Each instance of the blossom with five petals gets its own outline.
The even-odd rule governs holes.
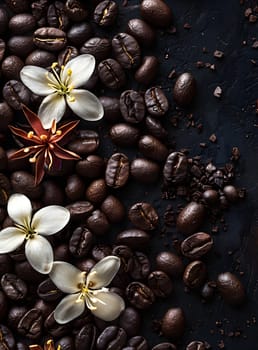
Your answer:
[[[92,121],[96,121],[102,118],[104,113],[103,107],[98,98],[92,93],[84,89],[77,89],[87,83],[91,76],[95,68],[95,60],[94,56],[87,54],[83,54],[71,60],[64,66],[58,69],[58,62],[53,63],[50,71],[40,67],[29,65],[23,67],[20,73],[20,77],[23,83],[34,93],[41,96],[46,96],[43,100],[39,108],[38,115],[41,120],[42,124],[45,129],[50,129],[54,118],[58,123],[64,114],[66,109],[66,103],[76,115],[85,120]]]
[[[15,222],[14,226],[5,228],[0,231],[0,254],[12,252],[25,242],[25,254],[28,261],[35,270],[43,274],[48,274],[52,268],[53,260],[53,250],[51,245],[47,239],[43,237],[55,234],[65,227],[69,221],[70,217],[70,213],[69,210],[61,206],[53,205],[39,209],[32,217],[32,206],[29,198],[22,194],[17,193],[10,196],[7,206],[7,210],[9,217]]]
[[[65,262],[59,261],[54,262],[50,274],[50,278],[59,289],[65,293],[71,294],[63,298],[54,311],[54,319],[60,324],[66,323],[74,319],[83,313],[85,309],[85,304],[95,316],[105,321],[111,321],[117,318],[125,306],[124,301],[117,293],[110,292],[108,288],[105,288],[113,279],[120,267],[120,259],[115,256],[107,256],[98,262],[87,275],[82,271],[70,264]]]

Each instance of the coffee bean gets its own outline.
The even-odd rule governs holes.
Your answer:
[[[115,21],[117,17],[118,13],[118,6],[115,1],[106,0],[105,1],[101,1],[97,6],[94,11],[94,21],[100,26],[104,27],[112,25]]]
[[[209,189],[204,192],[203,193],[203,198],[208,205],[211,206],[215,206],[218,202],[219,198],[218,193],[217,191],[212,189]]]
[[[5,40],[0,39],[0,63],[3,59],[5,54],[6,47],[6,45],[4,41]],[[0,16],[1,16],[1,12],[0,11]],[[0,17],[0,22],[1,20],[1,19]]]
[[[41,50],[38,49],[31,52],[27,57],[25,61],[25,64],[28,65],[33,65],[43,67],[45,68],[51,66],[51,65],[56,59],[55,55],[52,53],[47,51]]]
[[[156,36],[155,32],[146,22],[141,19],[137,18],[133,18],[128,21],[127,26],[127,33],[133,36],[140,44],[148,47],[152,45],[153,45]]]
[[[105,165],[103,158],[97,155],[88,155],[86,159],[80,160],[76,163],[76,172],[81,176],[89,178],[97,178],[101,177],[104,173]]]
[[[19,342],[16,344],[17,350],[29,350],[29,346],[26,344]]]
[[[168,111],[169,105],[168,101],[165,94],[164,93],[159,87],[151,87],[145,92],[145,96],[144,96],[147,109],[150,114],[156,117],[160,117],[162,116]]]
[[[12,327],[13,329],[17,329],[18,324],[21,318],[25,315],[28,310],[28,307],[26,306],[11,306],[8,312],[7,321],[8,326]]]
[[[128,349],[139,350],[148,350],[149,348],[148,344],[146,340],[143,336],[135,336],[130,339],[129,339],[127,343]]]
[[[119,244],[128,245],[130,248],[135,249],[146,249],[150,239],[150,237],[145,231],[137,229],[128,229],[119,233],[116,238],[116,243]]]
[[[183,280],[186,286],[192,289],[196,289],[200,288],[203,284],[206,278],[207,273],[205,264],[202,261],[196,260],[187,265],[184,272],[183,276]]]
[[[174,86],[173,91],[173,97],[177,104],[184,107],[190,104],[193,100],[196,94],[196,81],[194,77],[191,73],[182,73],[177,79]]]
[[[33,41],[36,46],[41,49],[49,51],[59,51],[63,49],[66,45],[67,42],[66,33],[59,29],[54,27],[43,27],[38,29],[34,32],[34,36]]]
[[[160,27],[167,27],[171,24],[172,20],[172,13],[170,8],[164,1],[160,0],[144,0],[141,2],[140,9],[141,17],[151,25],[153,26]]]
[[[16,80],[10,80],[4,85],[3,90],[3,96],[6,101],[12,108],[16,110],[20,110],[22,104],[28,105],[30,100],[30,96],[31,94],[29,90],[20,82]]]
[[[87,323],[89,324],[84,325],[76,335],[75,338],[75,349],[78,350],[82,350],[86,349],[93,350],[95,347],[97,336],[97,328],[91,323]]]
[[[110,223],[118,223],[122,221],[125,215],[125,209],[123,204],[119,199],[112,195],[110,195],[106,197],[106,199],[102,202],[101,207],[102,212],[106,215],[107,218]]]
[[[179,214],[177,218],[177,229],[187,235],[193,234],[193,233],[197,231],[202,224],[204,220],[205,214],[205,209],[203,205],[199,203],[193,202],[191,202],[185,206]]]
[[[140,138],[140,139],[138,143],[138,146],[141,153],[148,158],[161,162],[165,160],[167,156],[168,152],[168,150],[166,146],[160,141],[156,138],[150,135],[145,135]]]
[[[187,178],[188,172],[188,163],[187,158],[183,153],[179,152],[173,152],[168,155],[168,156],[165,163],[163,171],[163,175],[164,177],[165,183],[170,184],[179,184],[183,182]]]
[[[17,329],[18,333],[30,339],[36,339],[40,337],[42,330],[42,328],[43,318],[40,310],[36,309],[31,309],[22,317],[18,324]]]
[[[106,59],[110,56],[111,50],[111,44],[110,40],[106,38],[94,37],[89,39],[85,42],[84,43],[80,49],[80,53],[83,54],[89,54],[93,55],[98,62]]]
[[[93,212],[94,208],[92,204],[90,202],[86,201],[77,201],[65,207],[69,210],[71,216],[71,220],[74,221],[83,221]]]
[[[174,344],[165,342],[166,343],[161,343],[154,346],[151,350],[177,350],[176,346]]]
[[[134,179],[138,181],[143,183],[150,184],[155,182],[159,179],[160,168],[158,164],[154,162],[144,158],[136,158],[131,162],[130,167],[130,173]]]
[[[151,204],[144,202],[138,202],[140,203],[136,203],[129,209],[128,216],[133,225],[140,229],[145,230],[152,230],[156,228],[158,224],[158,219],[159,219],[158,215],[156,211],[152,206]]]
[[[92,28],[90,24],[91,23],[83,22],[79,22],[81,23],[77,23],[71,26],[67,33],[67,38],[70,44],[76,46],[80,46],[87,40],[92,36],[93,32]]]
[[[7,273],[2,276],[1,281],[1,286],[4,292],[9,299],[14,300],[22,300],[26,297],[28,290],[26,283],[17,276],[15,274]]]
[[[191,342],[187,345],[186,350],[206,350],[211,349],[211,347],[207,342],[199,341],[193,341]]]
[[[118,121],[120,121],[121,113],[120,114],[119,98],[116,97],[100,96],[99,99],[104,109],[104,119],[108,121],[109,122],[114,123]]]
[[[152,291],[149,287],[144,284],[140,282],[132,282],[127,286],[126,291],[126,296],[128,300],[132,305],[138,309],[146,309],[150,307],[154,302],[155,301],[155,297]]]
[[[83,194],[85,190],[85,184],[83,180],[77,175],[75,174],[71,174],[67,179],[65,190],[65,193],[68,199],[72,201],[74,201],[79,200],[83,198]]]
[[[174,277],[179,277],[182,273],[184,269],[184,267],[182,259],[177,255],[169,251],[164,251],[159,253],[156,257],[156,264],[158,269],[168,274],[169,276]]]
[[[94,211],[93,211],[89,217],[87,219],[86,224],[87,222],[87,227],[91,230],[93,234],[98,235],[105,235],[110,228],[110,225],[105,214],[103,212],[98,209]]]
[[[147,116],[145,120],[145,125],[147,130],[149,134],[162,141],[166,140],[168,136],[168,133],[166,129],[164,128],[159,120],[152,116]]]
[[[105,173],[105,178],[106,184],[110,187],[114,188],[118,188],[123,187],[126,183],[129,177],[129,162],[128,158],[125,154],[121,153],[114,153],[109,159],[107,163],[107,165]]]
[[[63,294],[55,285],[50,278],[47,278],[47,279],[43,281],[38,285],[37,292],[38,296],[42,299],[48,302],[57,301],[55,300],[60,300]]]
[[[122,313],[120,314],[119,321],[119,326],[123,328],[126,332],[126,334],[130,337],[136,336],[139,333],[141,324],[141,316],[138,310],[132,307],[126,307]]]
[[[126,84],[126,77],[123,69],[121,65],[115,60],[111,58],[110,58],[100,62],[98,66],[98,71],[100,79],[105,86],[111,89],[119,89]]]
[[[56,182],[52,180],[45,180],[42,182],[43,190],[42,201],[46,206],[49,205],[62,205],[64,202],[64,194],[63,190],[60,185]]]
[[[65,7],[63,3],[59,1],[55,1],[55,2],[51,4],[48,6],[47,15],[47,20],[49,27],[53,27],[63,30],[67,29],[67,28],[69,24],[69,20],[65,10]]]
[[[8,309],[8,302],[7,298],[3,292],[1,290],[0,293],[0,321],[1,321],[6,317]]]
[[[141,280],[146,279],[150,272],[150,262],[146,255],[141,252],[135,252],[132,257],[132,265],[130,270],[129,273],[133,280]]]
[[[52,311],[47,317],[44,322],[44,327],[47,332],[54,337],[61,337],[66,335],[70,332],[70,328],[69,324],[58,324],[55,320],[54,315],[54,311]]]
[[[5,0],[6,5],[15,13],[21,13],[25,12],[29,10],[30,1],[28,0],[14,0],[16,1],[10,0]]]
[[[0,327],[0,332],[1,336],[0,341],[0,350],[7,350],[5,349],[11,350],[15,350],[16,348],[15,340],[12,333],[11,332],[7,327],[1,324]]]
[[[0,173],[0,205],[6,205],[11,192],[11,184],[9,180],[4,174]]]
[[[212,237],[208,234],[203,232],[198,232],[186,238],[181,244],[181,251],[183,255],[191,259],[198,259],[209,252],[213,245],[213,241]]]
[[[127,336],[124,330],[123,329],[116,326],[107,326],[97,338],[96,347],[97,350],[121,350],[124,346],[126,344]]]
[[[86,194],[86,199],[90,201],[91,203],[95,204],[99,204],[107,197],[108,191],[107,186],[104,179],[98,179],[92,181],[87,188],[86,191],[85,196]]]
[[[62,350],[75,350],[75,347],[73,338],[69,336],[65,336],[59,339],[58,340],[55,344],[55,348],[58,348],[56,347],[60,346]]]
[[[201,290],[201,296],[206,300],[204,301],[210,300],[213,296],[215,292],[216,284],[216,283],[212,281],[207,281],[203,286]]]
[[[0,34],[3,34],[6,30],[8,26],[8,15],[7,11],[3,8],[1,6],[0,11]]]
[[[76,135],[76,139],[70,142],[69,143],[66,147],[73,152],[74,152],[79,155],[86,155],[96,151],[99,145],[99,137],[98,133],[92,130],[85,130],[81,129],[77,131]]]
[[[140,130],[137,128],[129,124],[124,123],[120,123],[112,126],[109,133],[112,141],[117,145],[123,147],[128,147],[136,145],[140,136]]]
[[[7,129],[8,129],[8,125],[11,124],[11,123],[13,119],[13,111],[9,105],[5,101],[1,101],[3,102],[0,102],[0,130],[3,131]]]
[[[26,36],[16,35],[18,36],[13,36],[8,40],[7,45],[11,53],[20,57],[23,58],[30,54],[33,50],[34,49],[33,38],[32,36]]]
[[[148,85],[154,81],[157,75],[158,69],[158,63],[159,65],[158,59],[154,56],[144,56],[142,60],[141,66],[139,67],[135,73],[134,77],[137,82],[141,84]]]
[[[25,13],[21,13],[23,14],[18,14],[13,16],[10,20],[9,23],[9,27],[10,31],[14,34],[18,34],[18,35],[26,33],[34,30],[36,26],[36,21],[32,14]]]
[[[92,249],[92,256],[96,261],[100,261],[101,260],[105,257],[112,254],[112,250],[109,246],[102,244],[97,244],[99,245],[95,245]]]
[[[132,90],[126,90],[121,94],[120,99],[120,110],[122,115],[126,122],[135,124],[140,123],[143,119],[145,115],[145,107],[144,100],[140,93],[136,91]]]
[[[42,193],[42,186],[40,185],[35,185],[34,180],[34,176],[29,173],[30,172],[20,171],[16,171],[14,172],[13,172],[10,178],[13,189],[16,193],[20,193],[24,194],[30,198],[31,199],[39,199]]]
[[[140,47],[136,39],[132,36],[126,33],[119,33],[113,37],[112,42],[112,47],[115,57],[119,63],[120,63],[123,68],[128,69],[136,68],[140,64],[141,56],[141,52]]]
[[[223,188],[223,192],[228,200],[231,202],[236,202],[239,198],[238,192],[236,188],[235,187],[231,185],[228,185]]]
[[[16,262],[15,265],[15,274],[21,278],[24,281],[28,283],[33,283],[31,282],[37,283],[43,280],[43,275],[33,269],[29,262],[26,260],[24,261]],[[18,256],[14,257],[17,258],[17,257]],[[24,247],[23,250],[24,252]],[[13,254],[12,257],[13,259]]]
[[[24,62],[17,56],[13,55],[6,57],[3,61],[1,66],[2,72],[6,79],[11,80],[18,80],[20,77],[20,71],[23,67],[24,66]]]
[[[12,271],[12,261],[9,255],[10,254],[0,254],[0,274],[1,276],[6,273],[8,273]]]
[[[79,55],[79,52],[77,48],[73,46],[66,46],[58,55],[58,64],[61,68],[61,66],[65,66],[68,62]]]
[[[183,334],[185,330],[185,318],[184,313],[182,309],[178,307],[179,308],[171,308],[167,310],[161,321],[161,331],[163,335],[169,338],[175,339],[180,338]]]
[[[84,20],[88,17],[88,12],[84,5],[81,1],[75,0],[67,0],[65,4],[65,10],[68,16],[72,21],[76,22],[80,22]]]
[[[155,295],[155,296],[164,298],[170,295],[173,290],[173,286],[172,281],[168,275],[165,272],[161,271],[152,271],[148,277],[148,284],[151,289]]]
[[[224,300],[229,304],[232,305],[238,305],[243,303],[245,298],[245,292],[243,284],[235,274],[229,272],[226,272],[219,274],[217,278],[217,287]]]

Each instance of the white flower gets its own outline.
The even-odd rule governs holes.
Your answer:
[[[20,73],[20,77],[22,81],[32,92],[41,96],[46,96],[43,100],[39,108],[38,115],[45,129],[50,129],[54,118],[58,123],[66,111],[66,102],[73,112],[84,120],[95,121],[101,119],[104,113],[103,107],[96,96],[87,90],[76,88],[83,86],[90,78],[95,68],[95,60],[94,56],[87,54],[83,54],[69,61],[66,65],[61,67],[60,71],[57,70],[58,62],[52,64],[50,72],[43,68],[30,65],[23,67]]]
[[[115,320],[124,309],[125,305],[123,299],[115,293],[111,292],[105,287],[112,281],[120,266],[120,259],[115,256],[107,256],[97,263],[91,270],[86,277],[86,273],[81,271],[69,263],[58,261],[54,262],[50,273],[50,277],[56,286],[62,291],[70,294],[62,299],[54,311],[54,319],[60,324],[67,323],[82,314],[85,309],[85,304],[95,316],[106,321]]]
[[[43,274],[49,273],[52,267],[53,261],[53,252],[51,244],[42,236],[47,236],[56,233],[66,226],[70,218],[70,213],[66,208],[55,205],[48,206],[40,209],[32,216],[32,206],[29,198],[22,194],[13,194],[8,201],[7,208],[8,214],[15,223],[15,226],[6,228],[0,231],[0,254],[12,252],[20,246],[21,246],[25,239],[25,254],[29,262],[34,269]]]

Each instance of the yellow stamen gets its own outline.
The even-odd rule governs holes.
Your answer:
[[[56,133],[57,136],[59,136],[63,133],[62,132],[61,130],[57,130]]]
[[[29,149],[31,148],[28,147],[24,148],[23,152],[26,153],[27,153],[31,150]]]
[[[68,99],[69,102],[75,102],[75,97],[73,96],[69,96]]]
[[[29,158],[29,162],[31,163],[35,163],[36,161],[36,157],[31,157],[33,158]]]
[[[58,62],[54,62],[53,64],[52,62],[51,69],[55,69],[56,67],[57,65],[58,67]]]
[[[43,141],[46,141],[47,139],[47,135],[43,134],[39,136],[41,137],[39,138]]]
[[[71,76],[72,75],[72,71],[70,67],[67,71],[67,75]]]
[[[34,133],[35,132],[31,131],[27,133],[27,137],[30,139],[32,139],[34,135]]]

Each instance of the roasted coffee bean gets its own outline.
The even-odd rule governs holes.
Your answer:
[[[155,295],[155,296],[164,298],[168,296],[172,293],[173,289],[173,286],[172,281],[168,275],[165,272],[161,271],[152,271],[148,277],[148,284],[151,289]]]
[[[96,262],[95,261],[95,260],[88,258],[89,259],[84,259],[77,262],[76,265],[81,271],[86,271],[84,272],[89,273],[91,269],[92,269]]]
[[[140,130],[137,128],[129,124],[124,123],[120,123],[112,126],[109,133],[112,141],[117,145],[123,147],[130,147],[136,145],[139,139],[140,135]]]
[[[26,260],[24,261],[16,262],[15,265],[15,274],[21,278],[24,281],[28,283],[36,282],[37,283],[41,282],[43,279],[44,278],[42,274],[33,269],[29,262]]]
[[[72,201],[74,201],[79,200],[83,198],[83,194],[85,190],[85,183],[78,175],[74,174],[71,174],[67,179],[65,190],[65,193],[68,199]]]
[[[57,301],[55,300],[60,300],[63,294],[55,285],[50,278],[47,278],[47,279],[43,281],[38,285],[37,292],[38,296],[42,299],[48,302]]]
[[[245,298],[245,292],[244,287],[242,283],[236,275],[230,272],[225,272],[220,274],[219,274],[217,278],[217,286],[218,290],[226,302],[231,305],[238,305],[243,303]]]
[[[210,206],[214,206],[218,203],[218,199],[219,199],[218,193],[217,191],[212,189],[209,189],[204,192],[203,193],[203,198],[208,205]]]
[[[150,160],[143,158],[136,158],[131,162],[130,167],[130,173],[134,179],[138,181],[143,183],[150,184],[155,182],[159,179],[160,168],[158,164]]]
[[[193,100],[196,94],[196,81],[194,77],[191,73],[182,73],[177,79],[174,86],[173,91],[173,97],[177,104],[184,107],[185,106],[189,105]]]
[[[71,220],[74,221],[85,221],[86,218],[93,212],[94,208],[92,204],[90,202],[86,201],[77,201],[71,204],[70,204],[66,207],[69,211],[71,216]]]
[[[193,341],[187,345],[186,350],[206,350],[211,349],[211,347],[207,342],[199,341]]]
[[[70,60],[78,56],[79,54],[79,52],[77,48],[73,46],[66,46],[64,50],[61,51],[58,55],[58,64],[61,68],[61,66],[65,66]]]
[[[48,179],[50,180],[44,180],[42,183],[43,189],[43,193],[41,199],[45,206],[50,205],[63,205],[65,196],[63,190],[60,185],[55,181]]]
[[[38,339],[42,332],[42,328],[43,318],[41,311],[37,309],[30,309],[20,320],[18,324],[17,329],[18,333],[30,339]]]
[[[5,349],[11,350],[15,350],[16,348],[16,343],[12,333],[11,332],[7,327],[1,324],[0,325],[0,332],[1,336],[0,341],[0,350],[7,350]]]
[[[105,174],[105,178],[106,184],[110,187],[114,188],[118,188],[123,187],[126,183],[129,177],[129,162],[128,158],[125,154],[121,153],[114,153],[109,159],[107,163]]]
[[[140,11],[141,17],[151,25],[153,26],[160,27],[167,27],[171,25],[172,19],[172,13],[170,8],[164,1],[160,0],[143,0],[141,3],[140,7]]]
[[[119,321],[119,326],[123,328],[126,332],[126,333],[129,337],[133,337],[139,334],[141,323],[141,316],[138,310],[132,307],[126,307],[122,313],[120,314]]]
[[[169,105],[167,98],[163,91],[158,87],[151,87],[145,92],[145,96],[144,96],[147,109],[150,114],[156,117],[160,117],[162,116],[168,111]]]
[[[150,240],[150,237],[145,231],[137,229],[128,229],[119,233],[116,238],[116,243],[119,244],[128,245],[130,248],[135,249],[146,249]]]
[[[70,333],[70,327],[72,327],[68,324],[60,324],[55,321],[54,315],[54,311],[52,311],[47,317],[44,322],[44,327],[48,333],[54,337],[61,337],[66,335]]]
[[[140,123],[143,119],[145,115],[145,107],[144,100],[140,93],[136,91],[132,90],[126,90],[121,94],[120,99],[120,110],[122,115],[126,122],[135,124]]]
[[[153,45],[156,36],[155,32],[146,22],[141,19],[137,18],[136,18],[129,20],[127,26],[127,33],[128,33],[134,37],[140,44],[146,46],[150,47],[149,46]]]
[[[4,147],[0,147],[0,171],[4,171],[7,170],[8,164],[7,156],[5,150],[2,148]],[[4,208],[0,208],[0,222],[4,219],[3,214],[5,215],[4,210]],[[9,178],[8,181],[9,183]]]
[[[126,296],[128,300],[132,305],[138,309],[146,309],[150,307],[154,302],[155,301],[155,297],[152,291],[149,287],[142,283],[138,282],[132,282],[127,286],[126,291]]]
[[[13,55],[7,57],[3,60],[1,68],[3,74],[6,79],[11,80],[13,79],[16,80],[20,78],[20,71],[23,67],[24,66],[24,62],[17,56]]]
[[[75,347],[73,338],[69,336],[65,336],[61,338],[55,343],[55,347],[56,349],[59,345],[60,346],[62,350],[75,350]],[[91,350],[90,348],[89,350]]]
[[[132,263],[132,267],[129,273],[133,280],[141,280],[146,279],[150,272],[150,262],[147,256],[141,252],[135,252],[135,254],[133,256]]]
[[[30,96],[31,94],[28,88],[27,88],[20,82],[16,80],[10,80],[4,85],[3,90],[3,96],[6,101],[12,108],[16,110],[20,110],[22,104],[28,105],[30,100]]]
[[[6,205],[11,192],[11,184],[9,180],[4,174],[0,173],[0,205]]]
[[[0,63],[3,59],[5,54],[6,47],[6,45],[4,41],[5,40],[0,39]],[[1,22],[1,17],[0,19]],[[1,16],[1,12],[0,15]]]
[[[146,202],[138,202],[140,203],[136,203],[129,209],[128,216],[133,225],[140,229],[145,230],[152,230],[156,228],[157,227],[159,218],[157,213],[155,209],[154,209],[152,205]]]
[[[26,297],[28,290],[26,283],[17,276],[17,275],[9,273],[7,273],[2,276],[1,281],[1,285],[2,289],[8,298],[12,300],[22,300]]]
[[[104,119],[108,121],[109,122],[114,123],[118,121],[120,121],[121,113],[120,114],[119,98],[116,97],[100,96],[99,99],[104,109]]]
[[[162,141],[166,140],[168,136],[168,133],[166,129],[164,128],[159,120],[152,116],[147,116],[145,120],[145,124],[146,128],[149,133],[150,134],[158,139],[159,139]]]
[[[207,281],[203,286],[201,290],[201,295],[205,300],[209,300],[213,297],[215,292],[216,284],[214,281]]]
[[[8,125],[11,124],[11,123],[13,119],[13,111],[11,107],[6,103],[8,102],[3,101],[1,102],[0,103],[0,130],[3,131],[7,129],[8,129]]]
[[[124,330],[123,329],[116,326],[107,326],[97,338],[96,347],[97,350],[121,350],[124,346],[125,345],[127,340],[127,336]]]
[[[64,243],[59,245],[54,248],[54,260],[61,261],[68,261],[70,257],[69,246],[66,244]]]
[[[92,28],[90,24],[91,23],[83,22],[79,22],[81,23],[77,23],[71,26],[67,33],[67,38],[71,45],[78,46],[80,46],[87,40],[92,36],[93,32]]]
[[[170,184],[179,184],[185,181],[187,177],[188,173],[188,162],[187,158],[184,153],[178,152],[173,152],[168,155],[168,156],[165,163],[163,171],[163,175],[164,177],[165,183]]]
[[[28,0],[14,0],[16,1],[10,0],[5,0],[6,5],[15,13],[21,13],[25,12],[29,10],[30,1]]]
[[[67,42],[66,33],[59,29],[54,27],[43,27],[38,29],[34,32],[34,36],[33,41],[36,46],[41,49],[49,51],[59,51],[63,49],[65,47]]]
[[[198,259],[209,252],[213,245],[213,241],[212,237],[208,234],[203,232],[198,232],[186,238],[181,244],[181,251],[183,255],[191,259]]]
[[[163,343],[161,343],[154,346],[151,350],[177,350],[176,346],[174,344],[165,342]]]
[[[135,350],[147,350],[149,349],[148,344],[146,340],[143,336],[135,336],[130,339],[129,339],[127,343],[127,347],[132,349]]]
[[[102,244],[97,244],[99,245],[95,245],[92,249],[92,257],[97,261],[99,261],[105,257],[112,254],[112,250],[109,246]]]
[[[20,170],[22,171],[17,171],[13,172],[10,178],[10,179],[14,192],[19,193],[25,194],[27,196],[31,199],[39,199],[42,193],[42,185],[35,185],[34,176],[28,172],[24,171]]]
[[[55,55],[52,53],[47,51],[41,50],[34,50],[28,55],[25,61],[25,64],[28,65],[33,65],[43,67],[45,68],[51,66],[51,65],[56,59]]]
[[[54,27],[63,30],[67,29],[68,25],[69,25],[69,21],[68,17],[66,13],[64,4],[60,1],[54,1],[53,3],[48,6],[47,15],[47,19],[49,27]]]
[[[228,185],[223,188],[223,193],[224,193],[226,198],[231,202],[234,202],[238,200],[239,198],[238,191],[235,186],[229,185]]]
[[[100,26],[104,27],[112,25],[115,21],[117,17],[118,13],[118,6],[115,1],[105,0],[100,2],[97,6],[94,11],[94,21]]]
[[[102,201],[101,208],[102,212],[106,215],[107,218],[110,223],[118,223],[122,221],[125,215],[125,209],[123,204],[119,199],[112,195],[108,195],[110,196],[107,196],[103,202]]]
[[[134,77],[137,82],[141,84],[148,85],[154,81],[157,75],[158,69],[158,63],[159,65],[158,59],[154,56],[144,56],[142,60],[141,66],[139,67],[135,73]]]
[[[169,338],[175,339],[180,338],[183,334],[185,330],[185,318],[184,313],[182,309],[178,307],[179,308],[171,308],[167,310],[161,321],[161,331],[163,335]]]
[[[33,37],[31,36],[25,36],[16,35],[18,36],[13,36],[8,40],[7,45],[7,46],[12,54],[16,55],[22,58],[26,57],[29,54],[33,51],[34,47],[33,41]]]
[[[121,264],[120,267],[120,271],[122,271],[122,273],[131,271],[133,267],[134,264],[133,259],[133,253],[131,249],[128,246],[124,245],[118,245],[113,248],[112,254],[118,256],[120,259]]]
[[[76,134],[76,138],[67,145],[67,148],[73,152],[74,152],[79,155],[86,155],[96,151],[99,145],[99,137],[98,133],[92,130],[84,130],[80,129],[82,130],[78,130]]]
[[[126,84],[126,77],[123,69],[121,65],[115,60],[111,58],[110,58],[100,62],[98,66],[98,71],[100,79],[105,86],[112,89],[119,89]]]
[[[17,350],[29,350],[29,346],[26,344],[19,342],[16,344]]]
[[[167,148],[161,141],[154,137],[150,135],[145,135],[140,138],[140,139],[138,143],[138,146],[141,153],[148,158],[161,162],[165,160],[168,154],[168,150]]]
[[[182,259],[177,255],[169,251],[164,251],[159,253],[156,257],[156,263],[158,270],[160,270],[168,274],[169,276],[174,277],[178,277],[182,274],[184,269],[184,265]]]
[[[98,209],[94,211],[93,211],[89,217],[87,219],[86,224],[87,222],[87,227],[91,230],[93,234],[98,235],[103,235],[107,233],[110,228],[110,225],[105,214],[101,211]]]
[[[1,321],[6,317],[8,309],[8,301],[6,296],[1,290],[0,292],[0,321]]]
[[[76,22],[80,22],[86,19],[88,15],[88,11],[87,10],[82,2],[77,0],[67,0],[65,4],[65,10],[68,16],[72,21]]]
[[[199,203],[195,202],[191,202],[185,206],[179,214],[177,218],[177,222],[176,224],[179,231],[187,235],[190,235],[197,231],[202,224],[204,220],[205,216],[205,209],[203,205]]]
[[[78,350],[85,350],[83,349],[93,350],[95,347],[97,336],[97,329],[94,324],[90,323],[88,323],[80,329],[80,331],[76,334],[75,339],[75,349]]]
[[[8,312],[7,321],[7,325],[13,328],[14,329],[16,329],[20,320],[26,313],[28,311],[28,307],[26,306],[11,306]]]
[[[94,204],[99,204],[107,197],[108,191],[107,186],[104,179],[98,179],[92,181],[87,188],[85,194],[87,200]]]
[[[104,173],[105,166],[104,159],[97,155],[88,155],[86,159],[80,160],[76,163],[76,172],[80,175],[84,177],[91,178],[97,178],[101,177]]]
[[[94,37],[89,39],[85,42],[84,43],[80,49],[80,53],[83,54],[89,54],[93,55],[98,62],[106,59],[110,56],[111,50],[111,44],[110,40],[106,38]]]
[[[119,33],[113,37],[112,42],[112,47],[115,57],[122,67],[126,69],[130,69],[138,67],[140,63],[141,57],[141,52],[140,47],[136,39],[132,36],[126,33]]]
[[[8,26],[8,15],[7,11],[3,8],[1,6],[0,11],[0,35],[4,33],[6,30]]]
[[[30,14],[26,13],[23,13],[21,14],[14,15],[10,20],[9,23],[9,28],[12,33],[20,35],[34,30],[36,26],[36,21],[34,16]]]
[[[0,276],[4,275],[3,274],[11,272],[13,267],[12,265],[12,261],[9,255],[10,254],[0,254]]]
[[[183,280],[186,286],[192,289],[196,289],[201,287],[203,285],[206,278],[207,272],[205,264],[202,261],[196,260],[187,265],[184,272],[183,276]]]

